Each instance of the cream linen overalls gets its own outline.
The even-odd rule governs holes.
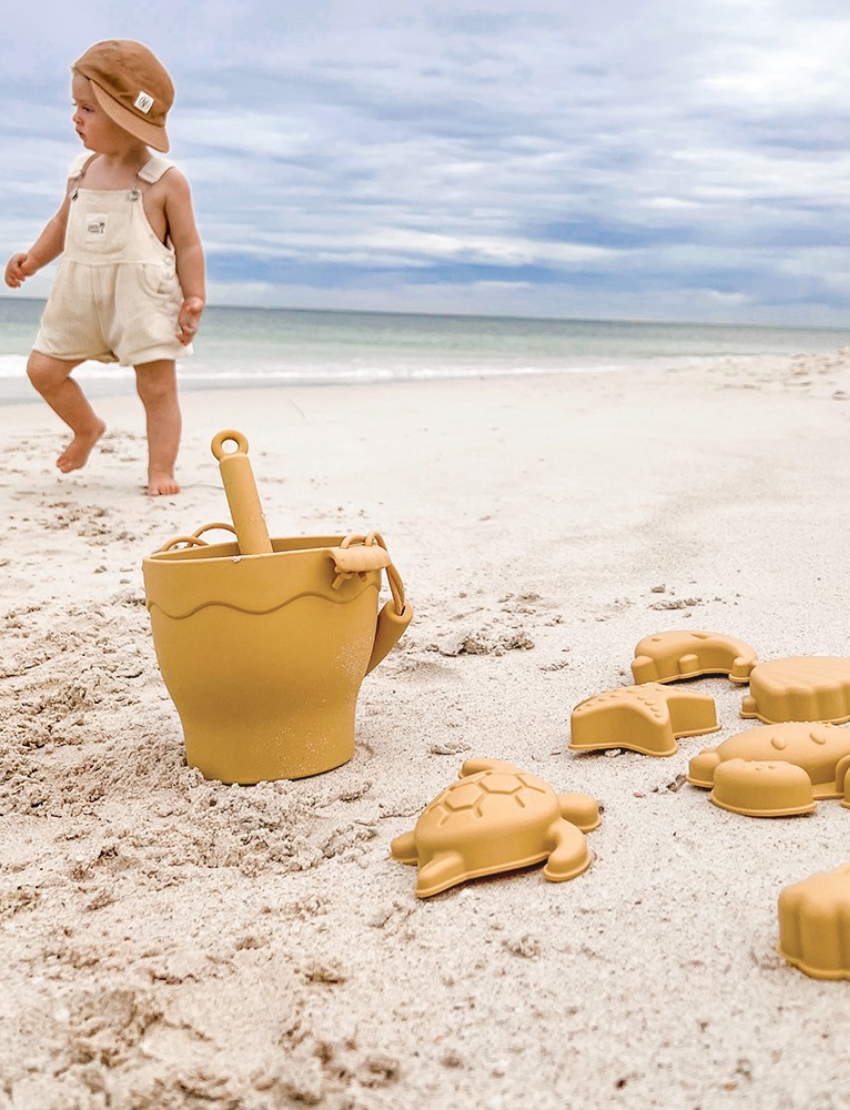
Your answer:
[[[64,247],[53,288],[43,314],[33,349],[46,355],[67,361],[87,359],[131,365],[191,355],[192,346],[184,347],[175,336],[182,299],[173,247],[159,241],[145,214],[141,190],[90,190],[77,185],[72,192]],[[137,175],[143,183],[155,183],[174,163],[154,155]],[[68,179],[81,181],[93,155],[85,153],[73,162]]]

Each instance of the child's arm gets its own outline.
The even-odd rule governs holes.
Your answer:
[[[195,221],[189,184],[182,174],[174,168],[163,178],[168,187],[165,199],[165,213],[170,237],[175,251],[177,273],[183,294],[183,301],[178,318],[177,338],[185,345],[191,343],[195,335],[205,303],[205,266],[203,249]]]
[[[26,279],[51,262],[62,253],[70,203],[70,190],[61,207],[48,223],[33,246],[27,252],[14,255],[7,264],[5,272],[5,283],[12,288],[19,288]]]

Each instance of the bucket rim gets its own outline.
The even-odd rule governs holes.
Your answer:
[[[221,562],[246,561],[250,562],[282,556],[292,556],[322,553],[340,545],[345,536],[337,534],[329,536],[305,536],[271,537],[272,551],[268,553],[245,554],[240,551],[238,542],[234,540],[216,544],[205,544],[151,553],[143,557],[143,562],[162,564],[188,562]],[[192,538],[187,536],[186,542]]]

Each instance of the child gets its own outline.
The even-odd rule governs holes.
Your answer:
[[[167,72],[147,47],[129,40],[110,40],[95,44],[72,67],[73,124],[88,154],[78,156],[71,168],[65,200],[28,252],[13,256],[6,267],[5,282],[14,289],[62,253],[56,278],[26,370],[37,391],[74,432],[73,439],[56,461],[63,474],[83,466],[105,428],[70,373],[85,359],[134,365],[138,392],[145,407],[149,456],[147,493],[153,496],[179,493],[174,473],[181,432],[181,414],[177,396],[175,359],[179,353],[189,354],[204,306],[204,256],[194,217],[188,181],[168,160],[150,153],[170,149],[164,122],[173,101],[173,87]]]

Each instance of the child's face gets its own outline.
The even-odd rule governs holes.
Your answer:
[[[87,149],[100,153],[106,153],[134,142],[133,137],[116,124],[103,110],[96,100],[89,80],[80,74],[74,74],[72,81],[72,97],[75,107],[72,119],[76,132]]]

